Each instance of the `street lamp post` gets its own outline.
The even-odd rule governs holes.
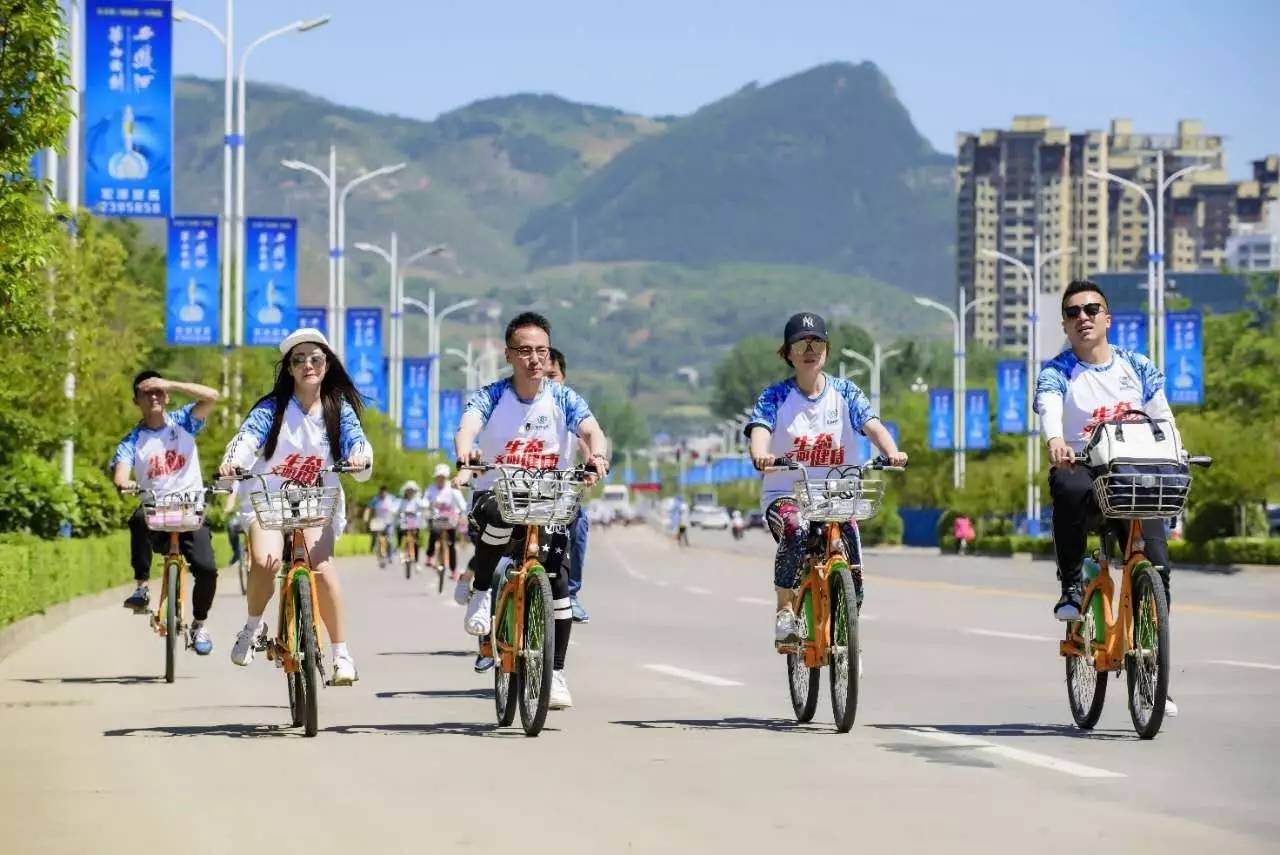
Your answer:
[[[433,432],[437,431],[439,396],[439,345],[441,324],[444,318],[454,312],[463,310],[477,304],[478,300],[474,298],[465,299],[449,306],[437,313],[436,306],[435,288],[430,288],[426,305],[415,298],[402,297],[402,303],[417,308],[427,316],[428,324],[428,349],[431,357],[430,370],[431,374],[429,402],[429,429]],[[404,265],[406,269],[415,259],[427,255],[428,251],[424,251],[407,259]],[[432,247],[438,251],[443,251],[444,247]]]
[[[967,313],[979,305],[996,300],[994,295],[976,298],[966,303],[965,292],[962,287],[958,292],[956,310],[932,299],[920,297],[915,298],[916,304],[938,310],[950,317],[953,323],[953,388],[954,392],[953,413],[953,440],[955,451],[953,463],[953,485],[957,490],[964,486],[965,466],[964,405],[966,360],[966,340],[964,324]]]
[[[1040,444],[1038,438],[1038,419],[1034,409],[1034,390],[1039,362],[1039,300],[1041,288],[1041,272],[1044,266],[1058,257],[1072,252],[1072,248],[1059,248],[1041,256],[1039,235],[1034,238],[1032,266],[1028,265],[1018,259],[999,251],[987,249],[981,250],[984,255],[1014,265],[1026,279],[1028,291],[1026,368],[1027,378],[1026,389],[1027,411],[1027,497],[1028,534],[1033,537],[1039,534],[1039,486],[1036,476],[1040,468]]]
[[[473,347],[471,342],[467,342],[466,352],[455,348],[450,348],[446,350],[446,354],[458,357],[464,362],[464,382],[468,392],[474,389],[477,385],[474,380],[476,361],[473,354]]]
[[[1089,170],[1088,174],[1097,180],[1117,183],[1140,194],[1146,206],[1148,217],[1147,239],[1148,251],[1147,278],[1148,302],[1148,345],[1153,361],[1162,373],[1165,369],[1164,315],[1165,266],[1164,253],[1164,194],[1174,182],[1185,175],[1211,168],[1209,164],[1196,164],[1182,169],[1165,178],[1164,173],[1164,150],[1156,151],[1156,199],[1154,203],[1148,190],[1135,182],[1109,172]]]
[[[873,342],[873,355],[870,359],[860,353],[848,348],[842,349],[841,353],[845,356],[862,362],[870,371],[871,401],[873,413],[880,414],[881,391],[881,371],[883,362],[902,353],[901,348],[883,352],[879,342]]]

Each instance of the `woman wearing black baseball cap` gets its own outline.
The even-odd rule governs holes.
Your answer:
[[[901,452],[860,388],[850,380],[833,377],[824,371],[830,347],[825,319],[813,312],[800,312],[788,319],[779,355],[793,370],[793,376],[762,391],[746,428],[752,461],[759,470],[771,466],[777,458],[786,458],[814,470],[819,479],[833,466],[865,462],[852,459],[856,434],[864,434],[893,465],[906,465],[907,455]],[[761,498],[770,530],[778,544],[774,565],[774,578],[777,603],[775,645],[798,643],[799,639],[795,590],[798,585],[806,530],[793,494],[797,474],[791,470],[764,474]],[[861,606],[860,542],[856,522],[852,520],[842,526],[858,597]]]

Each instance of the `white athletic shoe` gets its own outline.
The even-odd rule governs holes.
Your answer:
[[[1178,717],[1179,711],[1177,706],[1174,702],[1172,698],[1167,696],[1166,698],[1165,711],[1165,715],[1169,717]]]
[[[333,686],[349,686],[358,680],[358,674],[353,660],[349,655],[336,657],[333,662],[333,671],[330,683]]]
[[[474,636],[484,636],[489,634],[491,622],[490,618],[491,600],[491,591],[473,591],[469,598],[464,619],[464,627],[467,633]]]
[[[238,634],[230,655],[231,661],[235,664],[241,666],[247,666],[253,661],[256,650],[265,639],[267,629],[265,623],[260,623],[256,631],[243,627]]]
[[[800,637],[795,613],[789,608],[784,608],[777,611],[775,627],[775,644],[794,644],[800,642]]]
[[[470,573],[464,573],[458,577],[454,587],[453,598],[456,603],[461,606],[467,605],[470,595]]]
[[[552,676],[549,699],[549,708],[553,710],[561,710],[571,708],[573,704],[571,695],[569,691],[563,670],[554,670]]]

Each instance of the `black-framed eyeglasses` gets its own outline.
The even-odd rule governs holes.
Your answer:
[[[546,360],[550,355],[550,347],[538,347],[525,345],[527,346],[509,347],[508,349],[524,360],[535,355],[541,360]]]
[[[327,357],[322,353],[315,353],[308,355],[298,355],[291,357],[290,362],[291,367],[296,368],[302,367],[311,364],[318,368],[324,366],[327,361]]]
[[[1102,303],[1094,302],[1084,304],[1068,306],[1063,309],[1063,314],[1065,318],[1073,320],[1079,318],[1082,311],[1090,318],[1094,318],[1103,311],[1104,307]]]

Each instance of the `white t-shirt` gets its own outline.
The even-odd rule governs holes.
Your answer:
[[[426,499],[427,503],[436,517],[446,520],[446,528],[456,528],[462,515],[466,513],[467,507],[466,501],[461,492],[448,483],[442,488],[438,487],[433,483],[427,487]]]
[[[399,518],[399,528],[404,529],[419,529],[425,527],[427,506],[419,496],[412,498],[400,498],[398,510]]]
[[[195,402],[174,411],[166,412],[163,426],[153,430],[140,422],[119,442],[112,461],[112,470],[119,462],[128,464],[134,474],[134,479],[141,489],[151,491],[160,496],[176,493],[198,494],[203,505],[203,478],[199,462],[196,437],[206,423],[194,417]]]
[[[853,458],[856,445],[855,434],[863,434],[866,423],[878,418],[862,390],[851,381],[824,374],[825,386],[815,398],[808,398],[799,388],[794,377],[766,388],[758,400],[745,430],[748,436],[755,425],[763,426],[771,432],[769,451],[774,457],[785,458],[804,465],[811,477],[822,478],[831,467],[864,463]],[[763,477],[762,504],[766,509],[775,499],[794,494],[794,484],[800,476],[796,471],[769,472]]]
[[[223,463],[244,468],[255,474],[264,475],[268,491],[277,490],[286,479],[306,484],[341,485],[335,473],[320,474],[319,470],[335,463],[322,414],[317,406],[315,416],[304,412],[295,397],[290,399],[283,417],[274,454],[269,460],[261,458],[261,453],[267,441],[275,411],[274,399],[266,398],[256,404],[225,451]],[[344,401],[341,408],[339,462],[356,455],[367,457],[372,465],[373,453],[353,408]],[[248,494],[262,490],[262,481],[250,480],[241,512],[244,523],[248,525],[255,519]],[[340,492],[338,505],[331,526],[336,536],[340,536],[345,527],[345,494]],[[371,465],[363,471],[351,474],[359,481],[366,481],[373,475]]]
[[[1060,436],[1076,451],[1082,451],[1098,424],[1113,420],[1132,410],[1141,410],[1153,419],[1173,422],[1173,416],[1164,391],[1164,376],[1144,355],[1112,346],[1110,360],[1101,366],[1084,362],[1068,349],[1044,366],[1037,380],[1035,398],[1036,412],[1041,416],[1043,437],[1047,440]]]
[[[476,391],[467,402],[465,412],[475,411],[480,417],[483,428],[477,440],[483,458],[496,464],[508,464],[534,469],[570,469],[571,450],[581,424],[592,415],[586,402],[568,386],[545,380],[537,395],[530,401],[519,400],[509,377]],[[489,489],[498,476],[491,472],[477,478],[475,490]]]

